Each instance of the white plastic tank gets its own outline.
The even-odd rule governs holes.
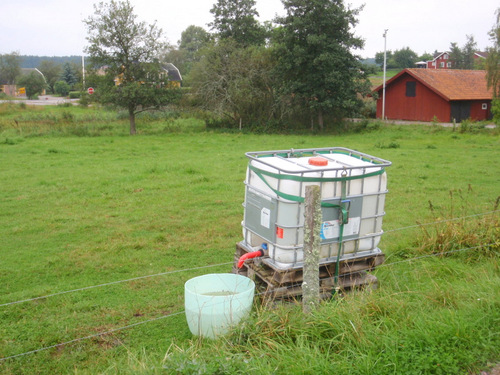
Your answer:
[[[246,187],[244,208],[243,233],[243,245],[252,248],[267,242],[270,256],[266,261],[275,268],[282,269],[302,266],[303,256],[304,197],[306,187],[310,185],[319,185],[321,192],[323,220],[321,228],[321,245],[320,256],[323,263],[334,262],[340,254],[343,259],[381,251],[377,248],[382,232],[382,219],[384,215],[385,196],[387,192],[387,178],[385,167],[392,164],[388,161],[355,151],[343,148],[324,148],[295,150],[254,152],[246,154],[249,159],[245,183]]]

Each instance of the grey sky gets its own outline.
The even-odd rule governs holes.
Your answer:
[[[346,0],[345,3],[355,7],[365,4],[364,10],[360,14],[356,34],[365,40],[365,49],[357,53],[364,57],[372,57],[384,48],[383,31],[387,28],[387,50],[393,50],[409,47],[419,54],[426,52],[443,51],[449,48],[451,42],[456,42],[462,47],[466,40],[466,35],[473,35],[478,44],[478,49],[483,50],[491,44],[487,33],[493,27],[495,19],[495,10],[500,7],[499,0]],[[86,30],[82,21],[93,13],[93,5],[99,0],[26,0],[20,1],[0,0],[0,14],[2,14],[2,29],[0,33],[0,53],[9,53],[15,50],[24,55],[44,55],[48,56],[81,55],[86,44]],[[159,0],[131,0],[139,19],[150,23],[156,20],[170,42],[174,44],[179,40],[182,31],[192,24],[206,28],[212,17],[209,11],[217,0],[185,0],[181,1]],[[283,14],[283,7],[280,0],[257,0],[257,7],[261,21],[272,20],[276,14]]]

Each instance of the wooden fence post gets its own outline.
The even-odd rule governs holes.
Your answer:
[[[303,279],[302,289],[303,301],[303,313],[309,313],[319,304],[320,298],[319,275],[320,234],[322,217],[321,206],[321,194],[319,186],[307,186],[305,192],[305,214],[304,237],[304,256]]]

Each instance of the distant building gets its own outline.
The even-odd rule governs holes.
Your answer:
[[[432,69],[405,69],[386,82],[385,99],[385,115],[387,119],[393,119],[430,122],[436,119],[442,122],[460,122],[467,119],[479,121],[491,119],[491,104],[493,96],[492,90],[487,88],[486,71],[478,70]],[[382,94],[383,86],[379,85],[375,90],[379,95],[377,102],[377,118],[381,118],[382,110]]]
[[[454,69],[453,63],[450,58],[450,52],[439,52],[441,53],[436,53],[433,59],[428,61],[422,61],[415,63],[416,68],[439,69]],[[488,52],[474,52],[474,60],[483,59],[487,58]]]
[[[25,97],[26,95],[25,91],[23,91],[23,88],[17,85],[9,84],[11,85],[1,83],[0,81],[0,92],[2,92],[10,96],[21,97]],[[21,68],[21,76],[27,75],[33,72],[42,76],[45,82],[47,82],[46,81],[45,77],[41,71],[36,68]],[[41,95],[45,95],[46,94],[46,90],[44,88],[41,94]]]
[[[162,65],[163,73],[161,73],[162,77],[165,73],[166,74],[169,87],[174,87],[179,88],[181,87],[182,79],[181,73],[175,65],[171,63],[167,63]],[[122,81],[122,75],[118,75],[114,80],[116,86],[120,85]],[[107,67],[102,67],[98,72],[98,74],[104,75]]]

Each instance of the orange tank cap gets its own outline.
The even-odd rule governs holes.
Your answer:
[[[322,157],[311,157],[308,162],[310,165],[319,166],[324,166],[328,165],[328,160]]]

